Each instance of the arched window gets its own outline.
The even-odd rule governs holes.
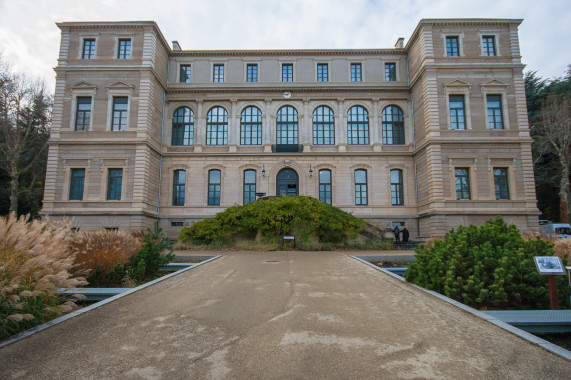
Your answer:
[[[313,113],[313,145],[335,145],[334,120],[334,114],[332,110],[328,107],[324,106],[320,106],[315,109]]]
[[[208,192],[208,206],[216,206],[220,205],[221,183],[221,171],[215,169],[209,171]]]
[[[369,145],[369,126],[368,113],[363,107],[359,106],[353,106],[348,111],[347,125],[348,131],[348,144],[355,145]]]
[[[173,193],[172,206],[184,206],[185,200],[185,184],[186,174],[185,170],[175,170],[173,177]]]
[[[383,144],[405,144],[404,131],[404,123],[403,112],[399,107],[395,106],[388,106],[383,109],[382,114],[382,132]]]
[[[327,203],[331,205],[332,203],[331,175],[331,171],[326,169],[322,169],[324,170],[319,170],[319,199],[323,202]]]
[[[214,107],[207,113],[207,122],[206,145],[227,145],[228,129],[228,122],[227,111],[222,107]]]
[[[251,106],[244,109],[241,114],[240,136],[241,136],[240,145],[262,145],[262,113],[257,107]]]
[[[243,204],[246,204],[255,201],[256,187],[256,170],[244,170],[243,187]]]
[[[404,203],[403,179],[402,170],[398,169],[390,170],[391,192],[391,204],[397,206],[403,205]]]
[[[359,170],[355,170],[354,176],[355,182],[355,205],[368,205],[367,188],[367,171],[362,169],[357,169]]]
[[[285,106],[280,108],[277,114],[277,124],[276,145],[298,145],[298,118],[297,111],[293,107],[289,106]]]
[[[193,140],[194,130],[193,117],[193,113],[191,109],[186,107],[181,107],[176,110],[173,116],[172,129],[172,146],[186,146],[193,145]]]

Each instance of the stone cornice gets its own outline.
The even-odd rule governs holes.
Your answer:
[[[348,92],[352,93],[359,92],[404,92],[408,93],[410,90],[408,86],[392,87],[370,86],[372,87],[332,87],[328,88],[320,87],[316,87],[313,85],[310,87],[297,87],[291,86],[285,87],[277,87],[273,86],[267,87],[249,87],[239,86],[222,88],[224,87],[217,87],[215,88],[207,86],[202,88],[191,87],[183,88],[177,88],[169,87],[167,90],[167,95],[184,93],[185,94],[210,94],[217,93],[221,94],[234,93],[279,93],[281,99],[281,92],[286,90],[291,92],[304,93],[316,92],[323,93],[331,93]]]
[[[267,56],[351,56],[394,55],[405,55],[404,49],[396,49],[391,49],[310,49],[288,50],[200,50],[193,50],[175,51],[171,53],[171,57],[204,57],[225,56],[252,57]]]

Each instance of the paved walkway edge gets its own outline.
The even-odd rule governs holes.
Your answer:
[[[461,303],[434,291],[428,290],[417,285],[411,284],[414,287],[440,299],[478,317],[483,319],[501,328],[526,340],[531,343],[539,346],[553,353],[566,359],[571,360],[571,351],[565,349],[520,329],[510,325],[496,318],[490,316],[473,308],[467,306]],[[358,256],[367,256],[365,255],[354,255],[349,257],[351,257],[369,266],[403,282],[407,282],[404,278],[393,273],[361,258]]]
[[[162,281],[207,263],[221,257],[220,254],[190,267],[182,269],[149,282],[99,302],[93,304],[57,318],[17,334],[1,342],[0,343],[0,349],[48,328],[100,307],[106,304],[148,287]]]

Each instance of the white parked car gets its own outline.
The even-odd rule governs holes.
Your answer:
[[[571,225],[567,223],[553,223],[549,224],[541,225],[540,227],[543,231],[549,235],[555,236],[558,238],[571,238]]]

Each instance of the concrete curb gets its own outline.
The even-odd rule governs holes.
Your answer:
[[[541,347],[553,353],[566,359],[571,360],[571,351],[567,350],[563,348],[513,326],[479,311],[438,293],[413,284],[409,284],[414,287],[444,301],[480,318],[524,339],[531,343]],[[365,255],[352,255],[351,257],[402,282],[407,282],[404,278],[363,259],[362,257],[368,257]]]
[[[100,307],[106,304],[148,287],[162,281],[207,263],[221,257],[220,255],[212,257],[209,259],[187,268],[179,270],[173,273],[164,276],[112,297],[102,301],[97,302],[92,305],[85,307],[42,324],[17,334],[1,342],[0,343],[0,349],[48,328]]]

